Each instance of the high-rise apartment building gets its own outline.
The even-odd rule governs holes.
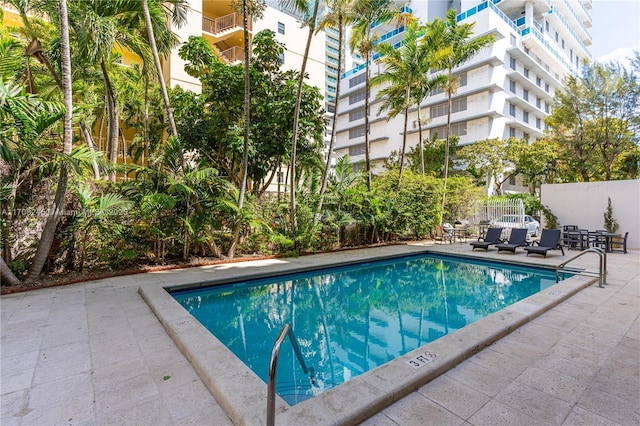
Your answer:
[[[435,17],[444,18],[448,7],[458,11],[457,20],[459,24],[475,22],[474,35],[495,34],[495,43],[455,70],[460,82],[452,104],[452,133],[459,136],[459,146],[490,138],[522,138],[533,140],[542,137],[545,129],[544,117],[549,114],[556,89],[560,87],[566,75],[579,72],[582,60],[591,59],[588,47],[592,41],[589,33],[591,0],[508,0],[464,1],[410,1],[405,4],[422,23],[432,21]],[[338,121],[339,131],[336,144],[336,156],[350,155],[355,162],[364,162],[365,153],[364,98],[364,64],[343,73]],[[370,102],[369,128],[370,154],[374,171],[380,171],[384,160],[392,151],[401,149],[404,124],[404,115],[389,120],[386,114],[378,114],[381,101],[376,99],[380,88],[373,88],[369,96]],[[435,91],[420,104],[423,138],[444,137],[447,118],[447,95],[441,91]],[[403,37],[404,27],[390,27],[377,28],[380,39],[399,47]],[[409,112],[408,146],[417,146],[419,128],[417,107]],[[372,76],[382,71],[374,61],[371,67]]]

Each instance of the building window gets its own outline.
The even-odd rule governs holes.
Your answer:
[[[361,119],[365,117],[365,110],[364,108],[353,111],[352,110],[349,114],[349,122],[350,122]]]
[[[545,21],[545,24],[546,32],[549,32],[549,22],[547,21]]]
[[[362,74],[356,76],[350,79],[349,80],[349,87],[351,88],[357,85],[364,83],[366,78],[366,73],[362,73]]]
[[[516,185],[516,176],[512,174],[511,176],[510,174],[509,181],[509,185]]]
[[[459,81],[459,85],[460,87],[468,85],[467,84],[467,73],[465,72],[458,75]]]
[[[510,36],[510,40],[511,46],[516,46],[516,39],[515,35],[511,34]]]
[[[447,101],[439,104],[435,105],[430,108],[430,118],[434,118],[446,115],[448,110],[447,105]],[[463,98],[456,99],[452,101],[452,113],[457,113],[455,112],[463,111],[467,109],[467,97],[461,97]]]
[[[529,122],[529,113],[527,111],[523,111],[522,117],[524,122],[527,123]]]
[[[530,135],[528,133],[524,133],[523,135],[523,139],[527,140],[527,142],[530,138]]]
[[[540,87],[542,83],[541,84],[541,79],[540,77],[536,77],[536,85]]]
[[[540,129],[541,127],[541,120],[540,118],[536,118],[536,128]]]
[[[451,134],[454,135],[463,136],[467,134],[467,129],[466,122],[462,122],[460,123],[453,123],[451,126]],[[430,136],[431,140],[442,139],[446,136],[446,126],[441,126],[430,130]]]
[[[349,155],[351,156],[362,155],[366,153],[366,146],[363,142],[363,144],[360,144],[349,147]]]
[[[349,139],[352,139],[360,137],[365,135],[365,126],[360,126],[353,129],[349,130]]]
[[[563,50],[565,47],[565,42],[563,38],[561,41],[561,46]]]
[[[527,101],[528,101],[529,97],[529,93],[528,90],[524,89],[523,90],[523,99]]]
[[[541,109],[541,99],[538,97],[536,97],[536,107],[540,109]]]
[[[574,50],[570,49],[570,61],[573,62],[573,51]]]
[[[349,98],[349,103],[350,105],[364,100],[365,98],[365,91],[363,90],[361,90],[357,92],[350,95]]]
[[[513,70],[517,69],[516,68],[516,59],[512,57],[510,57],[510,68]]]
[[[285,24],[281,22],[278,22],[278,33],[283,34],[284,36],[285,32]]]
[[[279,59],[279,61],[281,65],[284,64],[285,59],[284,54],[285,53],[279,53],[278,57]]]
[[[509,111],[510,115],[515,117],[516,115],[516,106],[514,104],[510,103],[509,104]]]
[[[509,127],[509,136],[511,137],[515,137],[516,135],[516,129],[513,127]]]
[[[550,112],[549,104],[547,103],[545,103],[545,112],[548,113]]]
[[[338,68],[330,66],[327,66],[326,68],[328,72],[332,73],[333,74],[338,74]]]
[[[524,76],[528,78],[529,76],[529,70],[528,68],[524,68]]]
[[[510,90],[512,93],[516,93],[516,82],[514,80],[510,80]]]
[[[557,31],[555,33],[555,41],[558,42],[559,40],[559,35]]]
[[[447,103],[445,102],[432,106],[430,109],[430,118],[434,118],[442,116],[447,115]]]
[[[549,84],[547,83],[545,83],[545,90],[548,94],[549,90]]]

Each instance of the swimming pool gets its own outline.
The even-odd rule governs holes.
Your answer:
[[[420,254],[406,257],[287,275],[279,277],[245,281],[219,286],[172,292],[172,296],[261,378],[266,382],[270,350],[284,323],[291,324],[308,364],[314,366],[315,378],[313,385],[302,371],[289,344],[283,345],[278,366],[278,392],[288,404],[293,405],[336,386],[480,319],[555,284],[555,273],[551,270],[430,254]]]

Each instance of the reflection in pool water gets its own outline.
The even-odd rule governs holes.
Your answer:
[[[291,324],[307,362],[316,371],[313,385],[296,360],[291,345],[287,342],[282,346],[277,375],[277,392],[291,405],[331,388],[516,302],[555,283],[555,273],[551,271],[489,262],[434,255],[419,255],[231,284],[173,292],[172,296],[261,378],[267,381],[270,354],[273,344],[284,324]]]

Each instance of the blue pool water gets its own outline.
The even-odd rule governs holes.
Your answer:
[[[282,345],[277,374],[277,393],[291,405],[325,391],[546,288],[555,283],[555,271],[428,254],[378,261],[224,285],[172,292],[173,297],[250,368],[266,382],[271,349],[284,324],[291,324],[307,363],[315,369],[314,383],[303,372],[288,341]]]

